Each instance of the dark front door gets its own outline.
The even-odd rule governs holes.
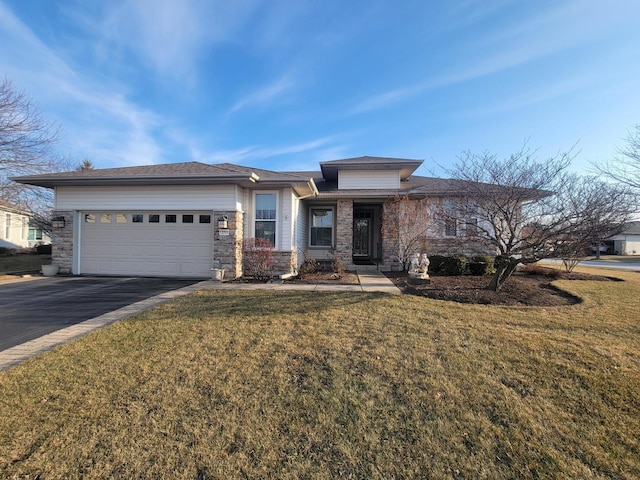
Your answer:
[[[370,255],[370,247],[369,249],[370,241],[371,219],[366,217],[363,214],[363,218],[354,218],[353,239],[353,256],[366,257]]]

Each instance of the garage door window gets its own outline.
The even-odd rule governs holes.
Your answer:
[[[149,223],[159,223],[160,219],[160,215],[158,214],[150,214],[149,217]]]
[[[122,214],[120,213],[116,215],[116,223],[121,223],[119,224],[127,223],[127,218],[126,214]]]
[[[135,223],[143,223],[144,215],[142,214],[132,214],[132,222]]]
[[[172,214],[167,214],[169,215],[165,215],[165,223],[176,223],[177,220],[177,216]]]
[[[194,221],[194,216],[192,215],[183,215],[182,218],[182,223],[193,223]]]
[[[209,215],[200,215],[199,218],[199,223],[204,224],[210,224],[211,222],[211,216]]]
[[[86,223],[94,223],[96,222],[96,218],[95,215],[91,214],[87,214],[84,216],[85,222]]]
[[[101,214],[100,217],[100,223],[111,223],[112,219],[112,218],[111,214]]]

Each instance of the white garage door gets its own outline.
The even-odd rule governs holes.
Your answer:
[[[89,274],[189,277],[209,277],[211,272],[213,245],[212,213],[202,212],[83,212],[80,217],[80,258],[79,267],[80,273]]]

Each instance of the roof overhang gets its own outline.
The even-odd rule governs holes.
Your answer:
[[[78,186],[155,186],[178,185],[237,185],[247,188],[292,188],[298,196],[308,196],[317,194],[317,189],[313,179],[296,176],[281,178],[277,180],[261,180],[259,175],[251,171],[251,174],[215,175],[181,175],[169,176],[165,175],[123,176],[73,176],[52,174],[16,177],[11,179],[17,182],[25,184],[53,189],[57,187]]]
[[[406,180],[423,162],[422,160],[400,159],[391,159],[375,157],[362,157],[358,158],[323,162],[320,163],[323,176],[326,181],[337,182],[339,171],[358,171],[370,171],[374,170],[383,171],[399,171],[401,181]]]

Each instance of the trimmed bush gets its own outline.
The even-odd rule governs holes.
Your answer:
[[[430,264],[429,263],[428,274],[444,274],[444,268],[445,262],[447,257],[443,255],[439,255],[435,255],[429,256]]]
[[[473,255],[469,260],[469,264],[468,264],[470,273],[473,275],[479,276],[493,273],[494,269],[494,261],[492,257],[488,255]]]
[[[455,276],[462,275],[465,273],[467,266],[467,258],[463,255],[455,255],[446,257],[444,267],[444,271],[445,275]]]

